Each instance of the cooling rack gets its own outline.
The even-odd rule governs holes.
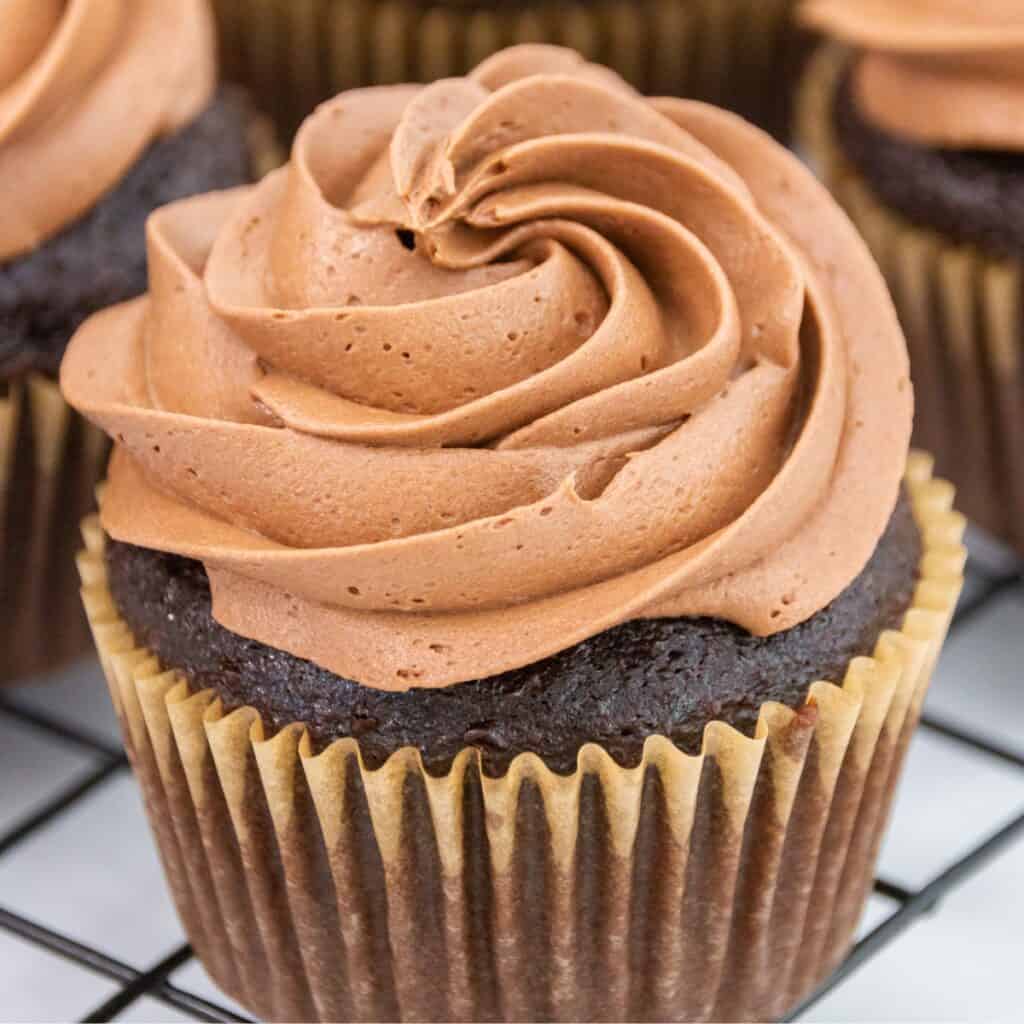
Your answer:
[[[116,986],[113,993],[98,1005],[81,1007],[81,1021],[109,1021],[139,1005],[141,1000],[152,1000],[195,1021],[243,1021],[249,1018],[173,980],[173,976],[194,958],[188,944],[151,963],[129,963],[23,912],[8,908],[0,892],[0,934],[29,943],[67,960]],[[893,909],[854,945],[847,958],[821,988],[795,1009],[786,1020],[812,1021],[815,1005],[873,959],[884,955],[892,942],[927,914],[941,909],[942,900],[977,873],[988,861],[1014,841],[1024,839],[1024,809],[997,829],[974,836],[966,851],[922,886],[907,887],[883,876],[875,879],[875,891]],[[107,738],[76,726],[15,696],[1,695],[0,717],[16,728],[43,734],[51,741],[87,757],[90,767],[0,835],[0,869],[6,856],[29,838],[34,838],[129,770],[123,751]],[[972,557],[968,570],[969,584],[952,625],[954,635],[968,624],[988,614],[1004,596],[1016,592],[1024,606],[1024,562],[1005,563],[996,569]],[[975,727],[926,709],[920,728],[955,744],[972,757],[998,762],[1024,777],[1024,754],[979,733]]]

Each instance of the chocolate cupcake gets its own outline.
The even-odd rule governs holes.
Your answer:
[[[341,91],[359,86],[429,80],[463,74],[495,51],[519,43],[550,43],[576,48],[588,58],[611,66],[644,93],[698,97],[735,110],[781,135],[788,128],[790,99],[807,51],[807,37],[796,30],[792,16],[797,0],[306,0],[300,4],[290,0],[215,0],[222,43],[222,59],[227,75],[251,88],[289,137],[315,105]]]
[[[1020,5],[1009,0],[967,5],[934,0],[907,9],[877,0],[855,4],[821,1],[806,5],[806,19],[839,41],[825,45],[807,75],[799,121],[803,145],[869,242],[889,281],[909,342],[918,403],[915,439],[936,454],[938,468],[957,483],[964,511],[980,525],[1024,552],[1024,370],[1024,20]]]
[[[250,190],[181,201],[154,214],[149,225],[151,296],[97,315],[79,330],[61,368],[65,396],[116,442],[107,484],[80,563],[86,607],[179,909],[197,953],[227,992],[268,1019],[765,1019],[783,1014],[843,957],[867,893],[895,782],[961,584],[963,522],[923,456],[907,460],[912,404],[905,347],[882,280],[850,223],[796,158],[738,117],[690,100],[646,100],[615,74],[563,49],[533,45],[499,53],[461,80],[354,91],[324,105],[299,130],[290,164]]]
[[[65,346],[79,324],[95,311],[146,291],[144,220],[156,206],[182,197],[253,180],[248,133],[254,121],[237,91],[215,92],[213,26],[208,8],[197,0],[130,3],[125,0],[15,0],[6,4],[0,50],[0,185],[5,203],[0,225],[0,649],[0,682],[39,673],[88,648],[89,634],[81,613],[73,564],[78,521],[93,505],[93,491],[104,470],[107,450],[105,439],[72,414],[57,392],[55,377]]]

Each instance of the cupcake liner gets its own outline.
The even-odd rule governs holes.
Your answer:
[[[685,755],[663,736],[647,739],[639,766],[624,769],[597,745],[583,747],[573,774],[557,775],[532,754],[520,754],[500,778],[483,774],[477,752],[465,748],[442,777],[428,774],[417,751],[406,747],[373,771],[364,766],[356,740],[341,739],[317,754],[300,724],[269,736],[254,708],[227,711],[211,691],[196,691],[136,642],[111,601],[102,554],[105,536],[94,517],[82,526],[87,548],[79,557],[84,604],[179,913],[199,958],[226,992],[261,1016],[272,1020],[759,1019],[778,1017],[823,979],[845,954],[871,883],[873,867],[903,757],[962,584],[964,520],[951,510],[952,486],[932,479],[930,459],[913,456],[907,478],[925,543],[919,586],[902,630],[883,633],[873,656],[853,660],[842,686],[815,682],[801,709],[763,704],[754,739],[718,721],[707,726],[700,755]]]
[[[807,37],[794,28],[791,16],[796,0],[214,0],[220,29],[222,64],[228,77],[245,83],[273,115],[287,138],[316,104],[344,90],[363,85],[432,80],[464,73],[495,50],[521,42],[548,42],[574,47],[590,58],[613,67],[647,94],[690,95],[731,107],[779,132],[787,125],[788,84],[795,83]]]
[[[0,685],[45,672],[90,649],[90,633],[80,603],[74,557],[78,545],[77,525],[94,504],[94,490],[105,471],[108,443],[105,436],[68,408],[53,382],[35,375],[0,385]]]
[[[842,152],[833,128],[832,110],[835,93],[850,55],[840,46],[825,46],[814,59],[801,92],[798,116],[798,138],[827,184],[866,239],[889,283],[909,344],[917,405],[914,442],[934,453],[938,470],[956,483],[960,508],[980,525],[1024,553],[1024,430],[1024,263],[992,257],[977,247],[961,244],[913,224],[883,205]]]

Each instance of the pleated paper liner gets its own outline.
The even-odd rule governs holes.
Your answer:
[[[55,383],[38,375],[0,385],[0,685],[44,673],[91,649],[89,631],[78,594],[79,582],[74,563],[78,541],[78,523],[94,506],[94,490],[105,473],[108,444],[105,437],[66,406]]]
[[[487,777],[473,749],[461,751],[446,776],[430,776],[415,749],[402,749],[375,771],[364,767],[356,740],[340,740],[317,754],[299,724],[269,736],[251,707],[227,712],[211,691],[193,692],[181,676],[136,643],[111,601],[102,555],[105,538],[95,518],[83,524],[87,548],[80,558],[84,602],[178,909],[198,956],[226,993],[268,1020],[762,1020],[779,1016],[826,977],[845,954],[872,882],[873,867],[905,751],[962,584],[964,519],[951,510],[952,487],[931,477],[930,460],[915,455],[907,478],[925,541],[920,583],[902,630],[884,633],[873,656],[852,661],[843,686],[816,682],[800,710],[765,703],[753,739],[720,722],[707,726],[700,756],[686,755],[662,736],[647,740],[639,767],[623,769],[597,745],[583,747],[572,775],[555,775],[533,754],[520,754],[502,777]]]
[[[806,48],[806,37],[794,29],[791,16],[797,0],[215,0],[221,39],[221,60],[227,76],[250,87],[287,138],[316,104],[344,90],[363,85],[429,80],[462,74],[494,51],[520,42],[547,42],[570,46],[620,72],[645,93],[696,96],[737,110],[780,133],[787,126],[789,93]]]
[[[836,90],[849,57],[842,48],[828,46],[815,57],[800,95],[798,138],[826,182],[865,237],[888,280],[910,347],[916,402],[915,443],[935,453],[938,470],[956,483],[960,509],[982,526],[1024,553],[1024,262],[994,258],[976,247],[960,244],[912,224],[884,206],[841,152],[833,127],[832,111]]]

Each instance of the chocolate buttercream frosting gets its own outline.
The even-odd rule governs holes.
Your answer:
[[[884,283],[859,236],[821,186],[782,147],[735,116],[693,101],[644,99],[613,74],[561,48],[526,46],[498,53],[464,79],[348,92],[318,109],[297,135],[291,163],[258,186],[174,203],[149,223],[150,295],[93,317],[77,334],[61,369],[64,394],[117,442],[101,517],[115,539],[200,560],[209,574],[215,618],[224,626],[368,686],[395,691],[482,678],[542,659],[629,619],[704,615],[731,621],[760,636],[787,630],[829,604],[864,568],[893,513],[905,464],[913,411],[905,347]]]
[[[853,88],[860,111],[880,128],[909,141],[949,149],[1024,150],[1024,4],[1014,0],[807,0],[801,11],[805,23],[864,52],[854,68]]]
[[[3,0],[0,34],[0,194],[5,198],[0,220],[0,260],[7,261],[31,250],[85,213],[124,176],[152,141],[176,131],[195,118],[211,99],[215,82],[215,54],[212,18],[204,0]]]

